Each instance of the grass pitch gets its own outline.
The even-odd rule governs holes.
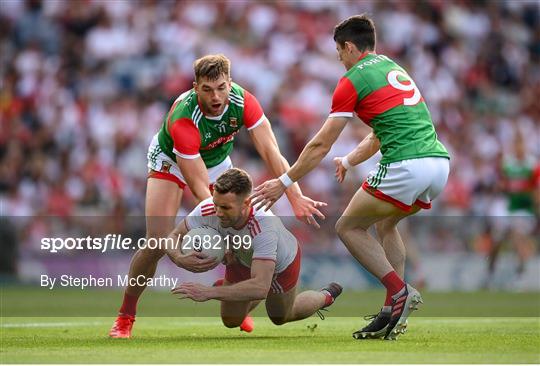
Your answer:
[[[170,294],[153,293],[142,300],[146,311],[141,310],[134,329],[133,338],[128,340],[109,339],[106,335],[114,319],[114,308],[109,317],[97,316],[72,317],[2,316],[0,328],[1,336],[0,363],[406,363],[540,363],[540,317],[529,307],[527,312],[521,306],[536,306],[540,294],[516,294],[504,293],[490,294],[490,302],[481,301],[486,293],[450,294],[423,294],[426,301],[425,307],[410,318],[408,332],[397,341],[369,340],[354,340],[350,334],[366,323],[359,317],[343,316],[364,298],[382,299],[382,292],[361,292],[340,298],[332,308],[325,321],[315,317],[278,327],[262,316],[263,306],[255,312],[255,330],[251,334],[225,328],[217,317],[171,317],[144,316],[155,305],[168,304]],[[429,298],[435,299],[440,296],[447,299],[448,306],[463,315],[442,317],[434,313],[434,303],[430,309]],[[484,304],[486,317],[480,317],[475,313],[472,299]],[[3,315],[6,315],[6,299],[20,290],[3,290]],[[173,302],[180,314],[193,304],[186,302]],[[117,303],[120,298],[120,291],[109,294]],[[210,303],[206,306],[217,314],[217,303]],[[520,317],[496,316],[511,313],[512,308]],[[107,295],[102,295],[101,301],[107,301]],[[67,304],[57,303],[59,309]]]

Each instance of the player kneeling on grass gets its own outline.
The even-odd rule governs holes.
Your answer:
[[[207,286],[197,283],[184,283],[173,289],[171,293],[200,302],[212,299],[221,300],[221,315],[224,325],[231,328],[240,326],[247,315],[260,301],[265,299],[267,313],[272,322],[277,325],[306,318],[331,305],[343,290],[340,285],[333,283],[318,291],[308,290],[297,295],[296,290],[300,269],[301,251],[296,239],[284,226],[280,219],[269,211],[255,210],[250,206],[250,196],[252,189],[252,181],[248,174],[240,169],[233,168],[228,170],[219,176],[214,186],[213,197],[203,201],[179,224],[171,234],[173,238],[185,235],[188,231],[197,227],[208,226],[218,231],[222,238],[234,238],[230,240],[223,240],[221,244],[229,247],[225,277],[222,286]],[[174,263],[181,254],[180,251],[171,249],[166,252]]]

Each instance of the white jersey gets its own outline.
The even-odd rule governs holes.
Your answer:
[[[208,198],[200,203],[185,219],[188,230],[203,226],[209,226],[217,230],[223,237],[228,236],[238,236],[242,238],[249,236],[251,239],[251,245],[250,249],[231,249],[240,263],[247,267],[251,267],[251,263],[253,259],[273,260],[276,264],[275,273],[279,273],[285,270],[294,260],[298,250],[298,246],[296,238],[284,226],[281,220],[270,211],[265,211],[262,209],[256,210],[252,208],[247,224],[241,229],[237,230],[231,227],[227,228],[222,227],[216,213],[212,198]]]

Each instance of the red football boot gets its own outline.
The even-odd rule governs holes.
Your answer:
[[[240,326],[240,330],[245,332],[250,333],[253,331],[254,327],[254,323],[253,318],[249,315],[247,315],[244,319]]]
[[[109,333],[109,336],[113,338],[131,338],[131,332],[135,318],[134,316],[124,315],[119,315]]]

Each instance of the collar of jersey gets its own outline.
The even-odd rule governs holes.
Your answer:
[[[254,215],[254,209],[252,206],[250,209],[250,213],[248,218],[246,222],[241,228],[237,229],[235,229],[234,227],[232,228],[238,231],[244,229],[249,223],[253,219]]]
[[[357,60],[357,62],[358,62],[369,55],[371,55],[371,54],[375,55],[376,53],[372,51],[365,51],[367,52],[362,53]]]
[[[204,115],[205,118],[211,120],[220,121],[223,116],[227,111],[229,106],[229,104],[227,104],[223,111],[221,115],[217,116],[208,116]],[[199,107],[200,109],[200,106]]]

